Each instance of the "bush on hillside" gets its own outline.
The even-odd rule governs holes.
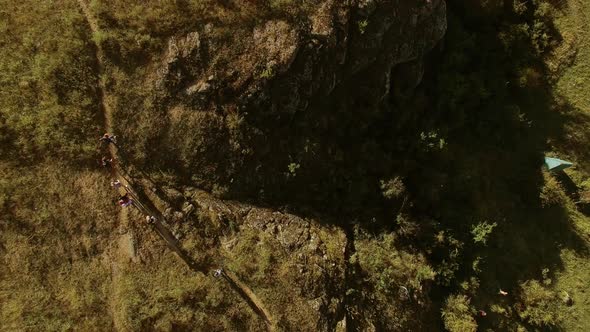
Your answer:
[[[473,225],[472,228],[471,232],[473,236],[473,241],[476,243],[480,243],[484,245],[486,245],[487,240],[489,236],[493,231],[493,230],[497,225],[497,223],[496,223],[481,222],[476,225]]]
[[[400,199],[405,193],[405,185],[400,177],[397,176],[393,178],[386,180],[381,180],[380,185],[382,192],[383,197],[387,199]]]
[[[557,312],[557,308],[559,304],[559,300],[556,294],[551,290],[544,286],[538,280],[528,280],[520,285],[522,292],[519,305],[517,309],[519,316],[531,324],[541,327],[548,327],[555,326],[559,323],[560,318]]]
[[[468,297],[464,295],[451,295],[446,300],[444,308],[442,310],[442,316],[445,328],[450,332],[476,332],[478,326],[473,316],[473,309],[470,305],[470,301]]]

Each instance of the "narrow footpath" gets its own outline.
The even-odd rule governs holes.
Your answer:
[[[114,162],[111,168],[111,175],[114,180],[119,180],[125,189],[120,188],[120,194],[129,193],[134,201],[134,205],[142,214],[156,217],[153,227],[168,245],[192,270],[202,273],[206,273],[203,268],[198,266],[194,260],[183,250],[181,244],[161,221],[163,217],[146,196],[133,189],[119,163],[118,148],[113,144],[108,144],[109,153]],[[125,207],[118,212],[118,231],[120,238],[116,243],[118,247],[111,251],[111,261],[113,294],[118,294],[118,283],[122,260],[121,254],[130,252],[126,248],[126,243],[134,238],[128,226],[128,211]],[[268,331],[274,331],[275,327],[271,316],[257,296],[232,273],[224,270],[224,278],[230,285],[248,304],[255,314],[261,318],[266,324]],[[99,106],[104,118],[104,128],[107,133],[113,133],[113,112],[106,92],[105,79],[101,76],[104,72],[104,53],[99,44],[95,44],[95,48],[97,63],[97,70],[99,74],[98,87]],[[124,331],[123,323],[124,317],[121,308],[117,308],[114,295],[110,302],[113,324],[116,331]],[[98,22],[91,13],[87,3],[83,0],[77,0],[93,34],[100,30]]]
[[[260,300],[247,286],[240,282],[238,278],[230,271],[224,271],[224,277],[228,282],[233,289],[240,294],[240,295],[261,318],[263,318],[267,326],[268,330],[272,332],[276,330],[270,314],[265,308]]]
[[[123,324],[125,320],[124,310],[118,307],[116,299],[120,289],[121,270],[124,263],[125,244],[127,239],[133,235],[127,234],[129,216],[127,209],[120,209],[117,216],[117,232],[118,240],[112,242],[113,247],[108,250],[111,272],[111,293],[109,301],[110,312],[113,325],[116,331],[125,331]],[[108,102],[106,100],[104,79],[100,76],[104,73],[103,61],[104,55],[100,47],[96,44],[95,48],[97,63],[96,61],[98,76],[98,97],[100,110],[104,118],[104,127],[107,132],[112,132],[112,112]],[[97,22],[90,14],[87,4],[81,0],[77,0],[87,21],[93,33],[99,30]],[[108,150],[109,156],[114,162],[110,172],[113,180],[119,178],[118,169],[115,165],[117,160],[117,148],[112,144],[108,144]],[[119,194],[122,194],[119,188]]]

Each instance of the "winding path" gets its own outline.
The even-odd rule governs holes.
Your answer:
[[[115,163],[111,170],[112,179],[119,179],[136,202],[135,206],[144,214],[156,216],[156,221],[153,225],[158,234],[162,237],[171,249],[194,271],[203,273],[207,268],[200,267],[182,248],[180,243],[161,221],[163,217],[151,202],[147,196],[133,189],[119,164]],[[271,316],[258,297],[232,273],[226,270],[223,277],[237,293],[247,302],[250,307],[266,324],[268,331],[274,331],[275,327]],[[99,77],[98,84],[98,92],[100,109],[104,117],[104,127],[107,133],[113,133],[113,114],[108,97],[104,78],[100,77],[105,71],[104,61],[105,56],[101,46],[95,43],[95,48]],[[119,246],[115,252],[112,262],[112,278],[113,290],[116,295],[118,288],[118,280],[120,276],[120,260],[124,239],[130,237],[127,233],[128,225],[128,210],[123,208],[118,214],[119,230],[121,237],[117,242]],[[117,331],[125,330],[123,326],[124,314],[121,309],[116,307],[116,302],[112,298],[110,302],[113,325]],[[99,30],[98,21],[91,13],[87,3],[83,0],[77,0],[92,32],[96,34]],[[108,148],[110,156],[115,160],[119,160],[117,148],[113,144],[109,144]]]

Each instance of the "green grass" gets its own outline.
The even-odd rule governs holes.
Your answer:
[[[101,121],[96,100],[93,50],[88,42],[89,33],[76,1],[64,0],[49,2],[1,0],[0,4],[2,19],[0,25],[0,143],[0,253],[3,264],[0,275],[0,330],[109,330],[112,326],[107,309],[109,270],[102,262],[102,255],[108,246],[116,213],[111,201],[108,179],[103,172],[88,167],[96,167],[92,159],[97,158],[96,143]]]
[[[192,271],[179,259],[172,253],[165,249],[168,253],[155,255],[145,264],[130,265],[121,271],[121,278],[116,296],[116,308],[124,313],[123,327],[130,331],[140,331],[154,329],[160,331],[191,330],[195,328],[211,331],[263,330],[263,323],[222,279],[216,279],[208,275],[197,274]],[[153,247],[146,250],[154,253],[153,248],[164,249],[158,243],[152,243]]]
[[[557,83],[557,92],[567,99],[576,109],[590,115],[590,95],[588,92],[590,89],[590,33],[587,32],[590,27],[590,3],[582,0],[570,0],[563,2],[567,4],[558,16],[555,22],[557,27],[561,33],[564,40],[564,46],[556,54],[558,59],[567,60],[571,53],[575,50],[575,59],[572,65],[564,70]]]
[[[562,326],[565,331],[588,331],[590,327],[587,317],[590,310],[590,294],[588,291],[588,281],[590,277],[590,265],[588,262],[588,258],[581,255],[570,250],[562,250],[561,257],[564,263],[564,269],[555,275],[555,283],[554,287],[561,296],[565,291],[571,296],[574,302],[572,307],[562,306],[559,313],[563,319]],[[590,220],[586,220],[586,225],[590,224]]]
[[[563,38],[563,46],[556,54],[564,60],[573,59],[571,66],[567,67],[561,72],[556,84],[556,92],[571,106],[566,109],[559,109],[569,121],[565,127],[565,133],[566,139],[556,142],[554,146],[554,152],[572,159],[576,164],[574,168],[568,169],[567,173],[577,187],[582,188],[584,182],[590,180],[590,155],[587,151],[590,137],[590,64],[590,34],[587,30],[590,26],[590,3],[582,0],[570,0],[564,2],[565,6],[555,21],[556,26]],[[590,331],[590,321],[587,317],[590,312],[590,295],[587,291],[587,286],[590,279],[590,264],[588,256],[588,251],[590,247],[590,217],[577,211],[573,205],[569,204],[567,210],[576,233],[585,240],[586,249],[585,254],[569,249],[560,250],[560,257],[563,263],[563,269],[556,273],[555,278],[554,289],[559,293],[568,292],[575,302],[572,307],[562,306],[559,313],[562,318],[562,326],[565,331]],[[575,58],[568,57],[568,53],[575,52]]]
[[[88,42],[89,31],[75,1],[60,1],[39,3],[34,1],[15,2],[2,0],[0,4],[3,16],[0,26],[0,103],[0,153],[5,157],[11,157],[19,159],[36,159],[55,155],[72,160],[87,160],[92,158],[101,121],[98,111],[95,85],[97,78],[93,70],[94,62],[93,51]]]
[[[110,203],[108,181],[102,172],[78,171],[63,163],[54,161],[49,163],[36,166],[14,168],[11,164],[0,163],[0,173],[6,176],[0,183],[0,230],[1,255],[4,267],[0,271],[0,308],[1,327],[11,330],[30,330],[41,326],[48,330],[74,329],[81,330],[101,328],[109,330],[111,322],[107,310],[109,272],[101,257],[109,245],[109,238],[114,226],[115,208]]]
[[[557,78],[555,86],[555,92],[560,97],[558,109],[566,121],[564,125],[565,131],[563,137],[559,138],[552,142],[554,152],[573,161],[576,167],[567,171],[574,181],[579,186],[590,177],[590,152],[587,145],[590,140],[590,96],[588,92],[590,88],[590,34],[587,32],[590,26],[590,3],[580,0],[563,1],[564,7],[559,11],[555,21],[556,27],[563,39],[561,46],[555,50],[553,56],[548,59],[549,67],[558,70],[554,73]]]

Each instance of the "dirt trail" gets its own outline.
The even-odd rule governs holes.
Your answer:
[[[179,242],[165,225],[162,224],[161,220],[165,220],[163,216],[153,204],[149,198],[141,192],[132,191],[132,196],[139,202],[144,202],[139,204],[139,208],[148,212],[148,214],[153,215],[157,217],[156,221],[153,226],[159,234],[168,244],[171,249],[176,252],[179,257],[193,270],[199,272],[210,270],[211,266],[199,266],[182,248]],[[224,278],[230,285],[248,304],[254,312],[264,321],[267,326],[268,331],[272,332],[276,330],[273,322],[272,317],[259,298],[254,293],[251,289],[241,282],[237,276],[230,271],[224,270]]]
[[[115,330],[120,331],[125,330],[123,323],[125,314],[122,308],[117,308],[116,296],[119,292],[119,281],[121,274],[121,267],[127,256],[127,262],[134,257],[133,235],[130,231],[128,225],[128,210],[122,207],[118,215],[118,227],[120,238],[116,241],[117,247],[111,250],[111,258],[113,297],[110,302],[112,319]],[[119,165],[116,161],[111,171],[112,178],[120,180],[126,189],[119,189],[120,195],[128,191],[136,202],[135,206],[144,214],[157,216],[157,220],[153,225],[155,229],[173,251],[192,269],[198,272],[203,272],[202,268],[183,250],[179,242],[161,221],[163,217],[150,201],[133,189]],[[265,321],[269,331],[275,331],[271,316],[256,295],[231,272],[224,272],[225,278],[234,290],[240,294],[258,316]],[[107,133],[113,133],[113,112],[106,91],[105,81],[103,77],[99,77],[98,85],[99,103],[104,119],[104,128]],[[91,13],[87,3],[83,0],[77,0],[93,34],[100,30],[98,22]],[[104,73],[104,53],[100,45],[96,44],[95,48],[97,63],[97,69],[100,76]],[[108,148],[110,157],[117,161],[119,160],[116,146],[109,144]]]
[[[268,331],[272,332],[276,330],[270,314],[264,306],[262,302],[247,286],[240,282],[238,278],[230,271],[224,271],[224,276],[232,288],[242,296],[242,297],[250,306],[255,312],[258,315],[264,320],[267,326]]]
[[[128,226],[128,210],[124,208],[119,210],[117,218],[118,223],[117,230],[118,240],[112,242],[114,246],[108,252],[111,270],[111,285],[112,289],[111,296],[109,303],[113,325],[116,331],[124,331],[125,311],[118,306],[117,298],[120,291],[120,282],[122,271],[122,266],[130,260],[135,258],[133,239],[133,235],[130,231]],[[95,49],[97,62],[97,70],[99,74],[98,85],[98,92],[99,106],[104,118],[104,128],[106,132],[112,133],[112,110],[107,100],[106,90],[104,80],[100,76],[104,73],[103,52],[99,45],[95,45]],[[82,0],[78,0],[81,9],[90,27],[92,34],[98,32],[98,22],[91,14],[89,9],[87,3]],[[112,144],[108,144],[108,151],[111,158],[116,161],[118,160],[117,148]],[[121,182],[126,183],[119,175],[118,167],[111,167],[111,177],[114,179],[121,179]],[[119,194],[124,194],[124,190],[118,189]]]

